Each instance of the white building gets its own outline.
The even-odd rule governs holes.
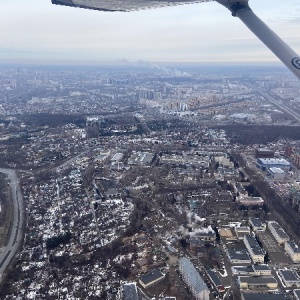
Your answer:
[[[266,230],[266,224],[262,222],[259,218],[249,218],[249,223],[251,226],[253,231],[256,232],[261,232]]]
[[[284,170],[289,171],[290,167],[291,167],[290,163],[286,160],[285,159],[267,158],[258,158],[257,161],[257,166],[262,169],[265,170],[272,168],[280,168]]]
[[[244,238],[244,243],[249,253],[251,258],[254,263],[264,263],[265,252],[263,250],[259,245],[255,238],[253,236],[249,235],[245,235]]]
[[[300,261],[300,249],[298,245],[295,242],[291,241],[286,241],[285,244],[285,250],[291,259],[294,263],[299,263]]]
[[[232,268],[233,275],[241,275],[260,276],[271,276],[271,271],[270,267],[267,266],[269,265],[258,264],[256,264],[252,266],[240,266],[232,267]]]
[[[280,168],[274,167],[269,169],[268,170],[268,171],[271,177],[275,180],[284,180],[285,178],[285,172]]]
[[[209,300],[209,296],[210,292],[207,286],[194,266],[190,260],[184,257],[180,259],[179,258],[178,264],[179,262],[179,270],[182,275],[183,279],[188,286],[190,290],[194,296],[196,300]]]
[[[278,243],[279,244],[283,244],[287,241],[289,240],[289,236],[286,233],[277,222],[273,221],[270,221],[266,224],[268,224],[268,228],[275,239]]]
[[[243,205],[248,206],[262,206],[264,204],[264,200],[260,197],[243,196],[239,196],[241,197],[237,197],[237,202]]]

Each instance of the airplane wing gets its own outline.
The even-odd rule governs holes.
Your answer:
[[[52,4],[63,5],[73,7],[92,9],[102,11],[119,11],[124,12],[140,10],[170,6],[192,3],[210,2],[214,0],[192,0],[188,1],[184,0],[173,0],[169,1],[165,0],[52,0]]]
[[[287,66],[294,75],[300,79],[300,58],[298,54],[288,45],[274,32],[255,14],[249,6],[248,1],[250,0],[214,0],[221,4],[231,11],[232,15],[239,18],[270,50]]]

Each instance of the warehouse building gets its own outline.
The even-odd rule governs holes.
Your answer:
[[[291,166],[290,164],[287,160],[283,159],[267,158],[258,158],[257,161],[257,167],[261,168],[263,170],[267,170],[271,168],[280,168],[286,171],[289,171]]]

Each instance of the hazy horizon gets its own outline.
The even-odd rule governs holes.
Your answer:
[[[0,51],[0,63],[29,64],[81,64],[88,65],[125,59],[131,61],[137,61],[142,60],[154,62],[245,63],[267,63],[278,62],[277,58],[238,19],[231,16],[230,12],[216,2],[212,2],[126,13],[110,13],[53,5],[50,0],[29,0],[25,3],[18,0],[2,0],[1,5],[0,32],[1,36]],[[300,53],[300,20],[299,16],[300,4],[297,0],[284,1],[276,0],[251,0],[250,4],[256,14],[260,17],[292,47],[296,52]]]

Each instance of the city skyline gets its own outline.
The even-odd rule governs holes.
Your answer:
[[[32,0],[27,1],[26,5],[14,0],[5,0],[2,4],[3,8],[0,23],[0,29],[2,40],[0,46],[0,63],[35,64],[94,64],[125,59],[131,61],[145,60],[154,62],[247,63],[255,62],[260,63],[279,63],[278,59],[237,19],[231,17],[229,12],[217,3],[213,2],[127,13],[111,13],[77,9],[52,5],[50,0],[42,0],[37,3]],[[300,24],[300,19],[297,15],[300,11],[300,4],[294,0],[287,3],[279,0],[267,0],[263,2],[252,0],[250,4],[254,11],[293,48],[296,52],[300,53],[300,35],[297,30]]]

